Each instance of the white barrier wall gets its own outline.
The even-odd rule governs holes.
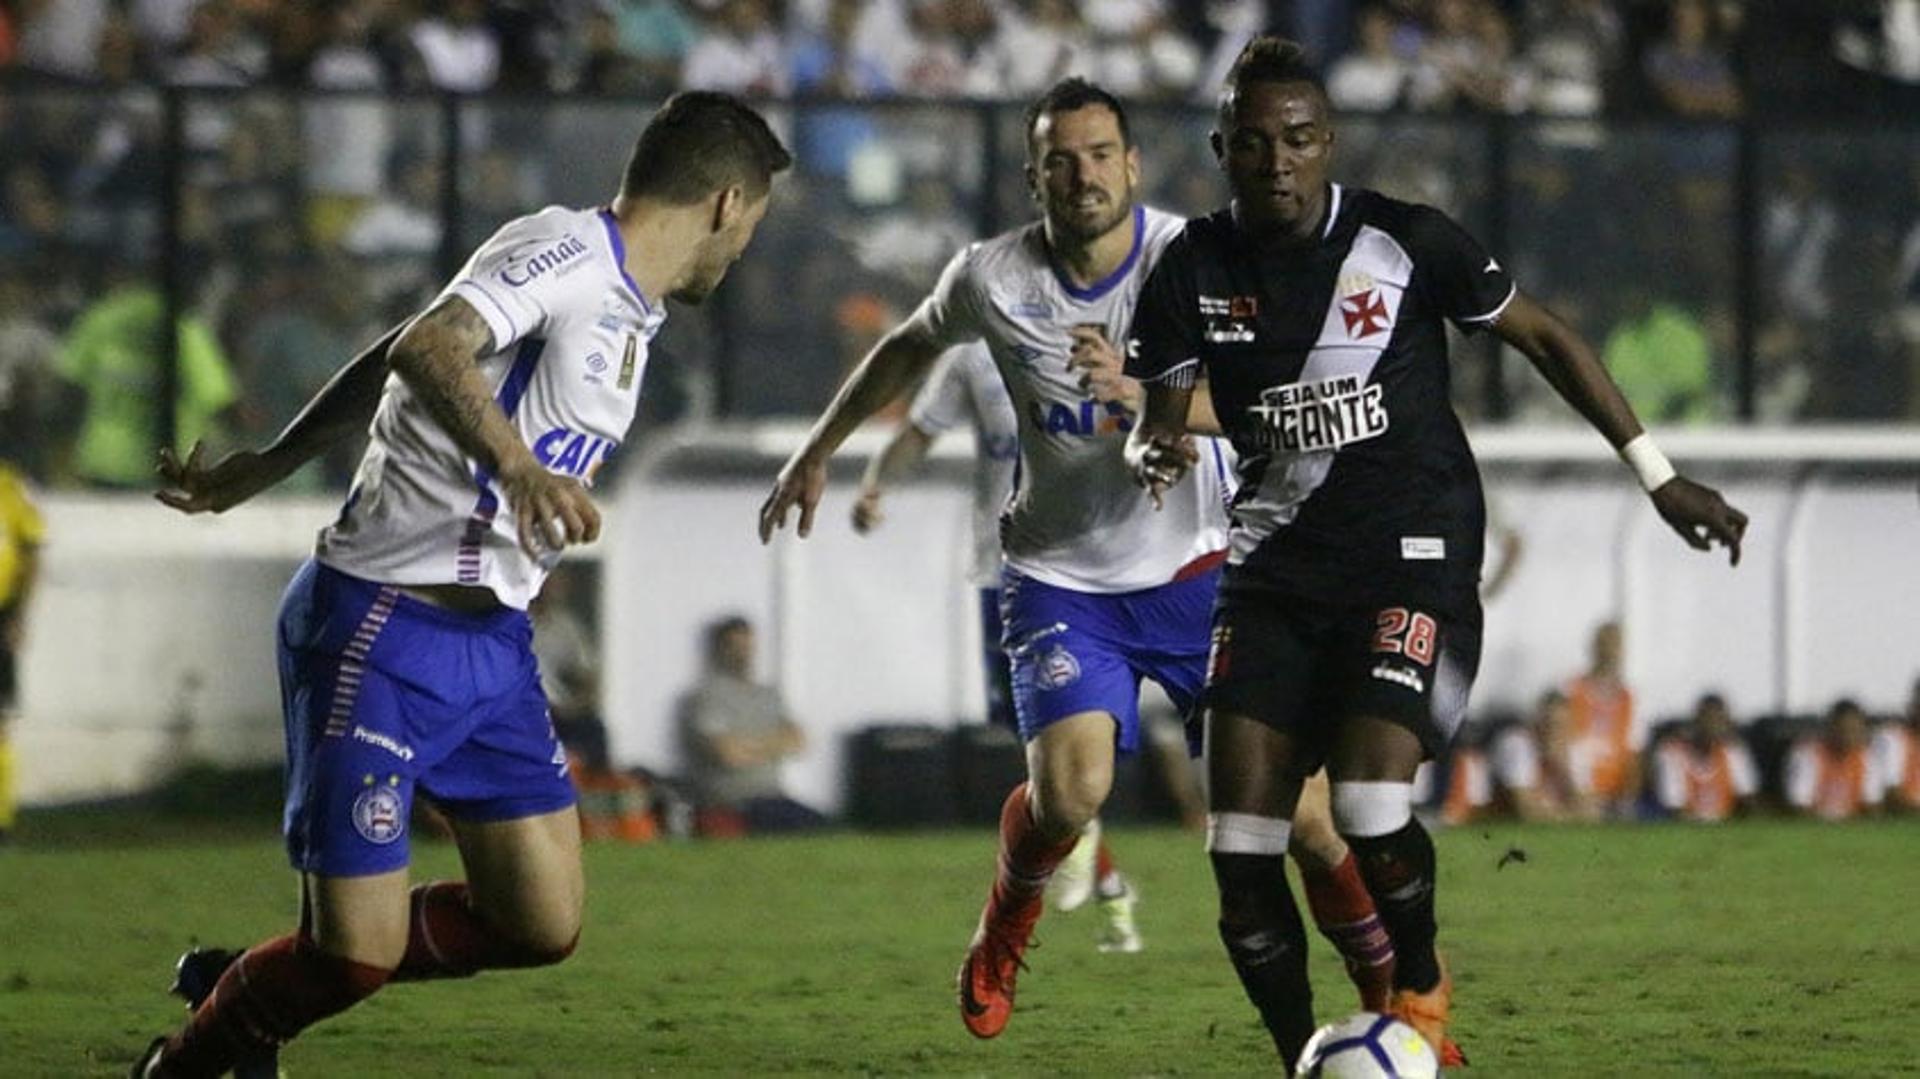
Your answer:
[[[1526,548],[1510,587],[1488,607],[1486,645],[1476,707],[1520,707],[1582,666],[1592,626],[1616,612],[1626,620],[1628,675],[1650,717],[1679,713],[1707,688],[1725,691],[1738,713],[1817,711],[1844,693],[1879,711],[1898,708],[1920,667],[1920,503],[1913,471],[1861,479],[1749,474],[1723,486],[1755,518],[1741,567],[1683,548],[1619,470],[1539,469],[1528,463],[1488,469],[1497,515],[1520,530]],[[974,597],[963,576],[969,525],[963,488],[954,479],[901,489],[879,534],[862,540],[847,525],[851,485],[831,488],[811,539],[760,547],[753,526],[772,466],[698,480],[665,470],[606,493],[609,528],[592,557],[601,558],[605,708],[617,760],[673,770],[679,759],[672,705],[699,674],[699,631],[717,615],[739,611],[762,627],[762,673],[778,682],[813,743],[787,773],[792,793],[829,809],[840,806],[843,736],[877,720],[949,722],[979,714]],[[15,729],[25,801],[44,802],[139,790],[184,754],[234,762],[278,759],[280,737],[271,632],[280,591],[316,531],[338,508],[332,499],[274,500],[215,519],[181,519],[142,497],[47,496],[47,567],[22,658],[22,715]]]

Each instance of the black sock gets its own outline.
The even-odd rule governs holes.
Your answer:
[[[1440,976],[1434,945],[1436,933],[1435,908],[1435,852],[1429,835],[1417,820],[1411,820],[1401,829],[1388,835],[1369,837],[1344,836],[1356,856],[1359,870],[1393,944],[1396,961],[1394,987],[1426,992],[1438,983]]]
[[[1314,1030],[1311,990],[1306,967],[1307,932],[1286,879],[1284,856],[1212,853],[1211,858],[1221,900],[1220,935],[1246,993],[1259,1012],[1289,1072]]]

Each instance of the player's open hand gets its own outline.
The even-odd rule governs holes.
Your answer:
[[[863,535],[868,534],[884,522],[884,514],[881,506],[883,493],[880,489],[870,488],[863,488],[853,506],[851,513],[851,523],[856,533]]]
[[[789,510],[797,505],[799,509],[797,534],[801,539],[810,536],[815,511],[826,487],[827,479],[826,463],[801,453],[795,455],[783,468],[761,509],[759,519],[759,536],[763,544],[770,542],[774,533],[785,526]]]
[[[575,478],[550,472],[529,457],[528,462],[503,472],[499,479],[501,489],[516,518],[519,542],[529,554],[535,556],[559,551],[570,545],[594,542],[600,531],[600,515],[584,485]]]
[[[1748,522],[1745,514],[1727,503],[1718,491],[1676,475],[1651,493],[1651,497],[1658,513],[1688,544],[1698,550],[1707,551],[1715,541],[1728,548],[1731,565],[1738,565],[1740,558],[1740,547]]]
[[[1176,485],[1198,460],[1198,450],[1191,436],[1182,435],[1176,438],[1156,437],[1129,438],[1124,452],[1127,464],[1136,482],[1146,489],[1156,509],[1164,508],[1164,492]]]
[[[1069,330],[1072,339],[1067,368],[1080,374],[1079,383],[1081,390],[1100,403],[1120,402],[1130,409],[1137,409],[1141,395],[1138,382],[1124,375],[1124,364],[1119,352],[1106,337],[1103,328],[1096,324],[1082,323]]]
[[[247,500],[281,478],[280,471],[265,455],[249,450],[233,452],[211,466],[204,463],[204,445],[196,442],[183,462],[169,446],[158,450],[156,472],[163,484],[154,497],[165,505],[187,514],[220,513]]]

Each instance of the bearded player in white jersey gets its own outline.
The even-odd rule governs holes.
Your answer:
[[[1135,202],[1140,166],[1120,102],[1085,80],[1068,79],[1053,87],[1027,110],[1027,180],[1044,219],[962,250],[918,310],[868,354],[782,471],[761,512],[760,535],[767,542],[797,505],[799,536],[809,535],[832,453],[861,422],[912,386],[947,348],[984,339],[1014,403],[1019,425],[1020,480],[1002,520],[1004,639],[1030,778],[1012,791],[1002,809],[997,876],[957,980],[962,1022],[978,1038],[996,1037],[1010,1019],[1018,969],[1040,913],[1045,884],[1110,793],[1116,752],[1131,753],[1139,746],[1138,681],[1152,677],[1184,710],[1204,683],[1211,606],[1225,552],[1228,467],[1212,441],[1198,449],[1193,482],[1168,492],[1159,507],[1139,498],[1121,452],[1139,390],[1114,384],[1121,362],[1111,343],[1124,338],[1146,273],[1183,222]],[[1310,905],[1343,952],[1368,1005],[1386,1006],[1391,950],[1347,849],[1334,832],[1323,802],[1292,830],[1297,859],[1322,871],[1307,874]],[[1190,426],[1211,430],[1211,412],[1202,405]]]
[[[270,486],[371,418],[370,443],[339,517],[320,533],[315,554],[296,574],[283,603],[277,637],[289,756],[285,835],[303,895],[298,929],[238,954],[198,950],[182,958],[177,989],[195,1008],[184,1028],[148,1047],[137,1076],[275,1075],[278,1047],[310,1025],[350,1007],[387,984],[557,963],[572,952],[579,934],[583,888],[575,797],[539,684],[526,608],[566,546],[595,540],[601,520],[587,489],[596,470],[625,436],[635,412],[650,340],[662,325],[666,298],[697,303],[712,291],[749,242],[789,156],[759,114],[722,93],[685,93],[668,100],[642,131],[613,204],[592,210],[551,207],[502,226],[424,313],[346,366],[270,446],[202,466],[197,449],[184,463],[163,452],[161,501],[184,512],[223,511]],[[468,879],[410,887],[407,827],[415,789],[427,791],[452,822]]]

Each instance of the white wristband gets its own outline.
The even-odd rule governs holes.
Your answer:
[[[1636,474],[1644,490],[1652,492],[1676,476],[1676,470],[1666,456],[1654,443],[1650,434],[1643,432],[1618,449],[1619,455]]]

